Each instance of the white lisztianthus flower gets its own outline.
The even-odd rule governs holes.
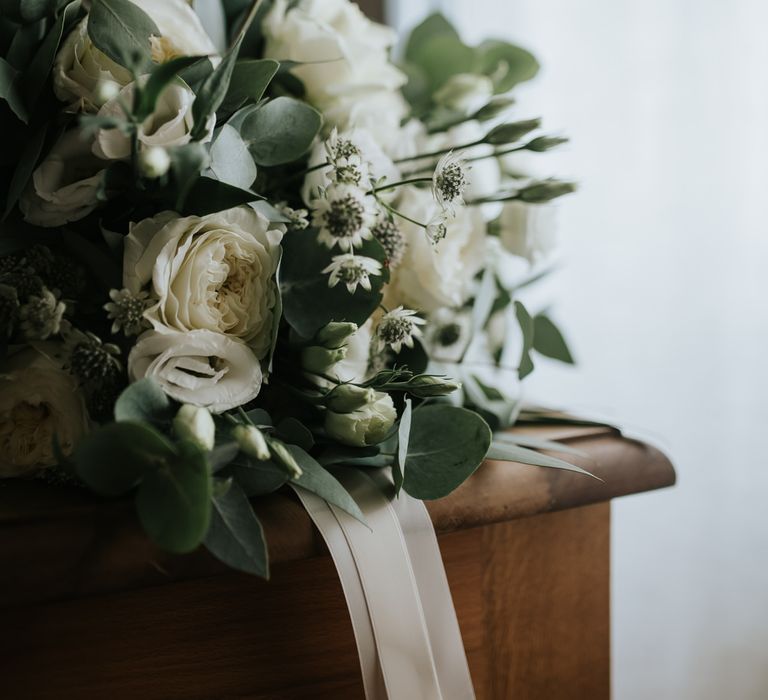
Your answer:
[[[313,201],[313,223],[319,230],[318,241],[331,249],[337,244],[343,251],[349,251],[355,247],[360,247],[365,239],[371,238],[372,234],[371,228],[375,224],[377,213],[375,200],[362,189],[351,185],[341,184],[332,184],[323,192],[321,197]]]
[[[137,335],[150,326],[149,321],[144,318],[144,312],[152,303],[146,291],[131,292],[128,288],[110,290],[109,294],[111,301],[102,306],[107,313],[108,319],[113,321],[110,331],[115,334],[122,330],[126,336]]]
[[[325,424],[325,429],[330,436],[344,444],[355,446],[364,446],[376,444],[384,440],[392,428],[397,417],[397,413],[390,395],[383,392],[373,392],[372,401],[354,411],[341,413],[330,410],[326,411]]]
[[[367,291],[371,291],[370,275],[381,275],[382,265],[376,260],[368,257],[355,255],[351,253],[341,255],[334,256],[330,265],[323,269],[323,274],[329,274],[329,287],[334,287],[340,282],[344,283],[349,293],[353,294],[359,285]]]
[[[436,166],[432,180],[432,186],[433,196],[443,210],[453,214],[457,206],[464,205],[463,195],[469,184],[468,167],[463,159],[457,153],[450,151],[441,157]]]
[[[206,408],[189,404],[184,404],[179,409],[173,421],[174,431],[178,438],[191,442],[204,451],[211,451],[215,444],[215,426],[212,416]]]
[[[419,326],[425,324],[425,320],[416,316],[417,312],[400,306],[395,309],[386,313],[380,320],[376,330],[376,343],[377,353],[389,347],[396,353],[400,352],[402,346],[413,347],[414,339],[421,336],[421,330]]]

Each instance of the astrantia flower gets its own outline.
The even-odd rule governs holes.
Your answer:
[[[463,205],[463,195],[469,183],[468,168],[464,160],[452,151],[445,154],[438,162],[434,172],[432,185],[433,195],[441,208],[452,213],[457,205]]]
[[[103,343],[99,337],[92,333],[72,329],[65,338],[65,368],[82,381],[93,380],[99,382],[114,376],[120,370],[120,363],[117,357],[120,353],[120,349],[116,345],[109,343]]]
[[[390,216],[381,216],[372,229],[373,236],[377,239],[384,249],[390,268],[396,267],[401,261],[405,252],[406,246],[403,234],[396,222]]]
[[[447,227],[445,221],[445,216],[441,213],[432,218],[426,225],[425,230],[428,239],[433,245],[437,245],[440,241],[444,239],[447,234]]]
[[[399,353],[403,345],[413,347],[413,339],[422,335],[419,326],[425,324],[424,320],[416,316],[417,311],[406,309],[401,306],[385,314],[380,321],[376,331],[376,338],[377,352],[381,352],[389,346],[395,353]]]
[[[294,229],[301,230],[306,229],[309,225],[309,221],[308,219],[309,213],[307,209],[294,209],[288,206],[286,202],[280,202],[275,207],[285,218],[289,220],[288,227]]]
[[[362,245],[364,239],[370,238],[372,234],[371,230],[376,218],[375,200],[358,187],[344,184],[335,184],[328,187],[320,198],[313,201],[313,223],[319,230],[318,241],[331,248],[335,245],[346,251]]]
[[[327,157],[331,165],[330,177],[332,181],[343,184],[360,185],[368,178],[368,168],[360,148],[348,138],[339,137],[338,132],[334,127],[329,138],[324,145]]]
[[[335,287],[340,281],[345,284],[350,295],[355,292],[358,284],[367,291],[372,290],[369,275],[380,275],[382,270],[381,264],[377,260],[363,256],[357,256],[351,253],[334,256],[330,265],[323,269],[323,273],[330,273],[329,280],[329,287]]]
[[[28,301],[19,311],[19,316],[22,332],[27,340],[46,340],[52,335],[59,333],[63,316],[67,306],[62,302],[46,287],[39,296],[30,296]]]
[[[120,290],[114,289],[110,290],[109,294],[111,301],[102,306],[108,312],[108,318],[113,321],[111,329],[112,334],[116,334],[122,329],[126,336],[138,335],[143,330],[149,328],[150,324],[144,317],[144,312],[151,303],[145,290],[134,293],[125,288]]]

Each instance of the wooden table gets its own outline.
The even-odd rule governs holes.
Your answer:
[[[181,558],[160,552],[143,536],[128,503],[101,503],[78,491],[43,487],[37,483],[5,482],[0,495],[0,698],[100,699],[362,698],[362,686],[348,613],[332,561],[306,514],[290,492],[279,492],[257,502],[270,544],[273,576],[269,583],[227,570],[203,550]],[[596,700],[609,697],[609,560],[610,498],[671,485],[676,477],[668,460],[657,450],[604,427],[552,426],[524,430],[577,446],[590,457],[575,461],[602,478],[602,482],[570,472],[489,461],[454,494],[427,505],[437,531],[478,697],[487,699]]]

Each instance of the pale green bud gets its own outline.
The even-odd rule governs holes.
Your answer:
[[[283,443],[275,440],[270,440],[269,446],[275,460],[283,466],[293,479],[297,479],[302,476],[303,472],[295,459]]]
[[[515,102],[514,98],[501,96],[491,99],[489,102],[474,113],[473,118],[480,121],[485,121],[498,116],[508,110]]]
[[[484,142],[493,145],[503,145],[517,141],[530,132],[540,127],[541,121],[539,118],[503,124],[497,126],[490,130],[485,137]]]
[[[352,334],[358,330],[357,324],[349,322],[331,322],[322,328],[316,335],[315,340],[318,344],[331,349],[340,347],[344,345]]]
[[[574,192],[577,186],[574,183],[556,180],[543,180],[532,184],[518,191],[515,199],[528,203],[532,203],[536,204],[548,202],[558,197]]]
[[[237,442],[242,452],[259,460],[264,461],[270,459],[270,450],[267,441],[263,434],[259,429],[252,425],[239,424],[232,429],[232,436]]]
[[[215,424],[209,411],[205,408],[184,403],[179,409],[173,420],[173,428],[177,438],[191,442],[204,451],[211,451],[215,444]]]
[[[461,388],[461,383],[452,381],[448,379],[429,375],[420,375],[413,378],[407,382],[407,391],[418,398],[427,398],[447,395]]]
[[[373,389],[361,387],[350,384],[343,384],[336,387],[325,399],[325,404],[327,408],[338,413],[348,413],[359,409],[376,400],[376,393]]]
[[[161,177],[167,173],[171,164],[171,159],[166,149],[158,146],[153,146],[145,149],[140,152],[138,158],[138,164],[140,172],[147,178],[154,179]]]
[[[547,151],[567,142],[569,139],[562,137],[543,136],[535,138],[525,145],[525,150],[536,152],[542,152]]]
[[[347,351],[346,346],[330,349],[319,346],[310,346],[302,349],[302,366],[306,371],[318,374],[323,374],[329,370],[332,366],[346,357]]]
[[[325,428],[329,436],[344,444],[355,446],[365,446],[377,444],[385,439],[391,430],[397,417],[393,402],[389,394],[381,392],[375,392],[375,400],[367,404],[360,409],[349,413],[338,413],[330,410],[326,412]]]

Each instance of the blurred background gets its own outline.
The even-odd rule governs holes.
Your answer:
[[[528,397],[606,418],[667,451],[677,468],[679,483],[673,490],[619,499],[613,509],[613,683],[615,700],[752,700],[768,698],[768,429],[768,55],[768,4],[763,0],[464,0],[389,0],[386,19],[400,30],[409,29],[431,11],[440,10],[453,21],[468,44],[498,36],[531,49],[543,66],[537,79],[517,89],[520,117],[544,116],[546,132],[568,134],[572,143],[546,158],[552,174],[578,180],[581,191],[560,201],[561,269],[549,283],[547,295],[579,361],[576,369],[540,362],[529,383]]]

